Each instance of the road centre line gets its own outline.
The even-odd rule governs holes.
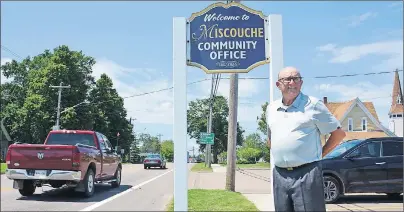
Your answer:
[[[162,174],[150,179],[139,184],[123,192],[117,194],[106,199],[102,201],[89,206],[79,211],[91,211],[107,203],[124,195],[141,187],[169,173],[173,171],[173,169],[170,170]]]

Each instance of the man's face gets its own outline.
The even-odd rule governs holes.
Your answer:
[[[285,70],[280,72],[279,75],[278,80],[276,83],[277,86],[282,93],[283,96],[286,97],[290,98],[294,98],[300,93],[301,87],[303,83],[302,79],[298,71],[291,69],[293,70]]]

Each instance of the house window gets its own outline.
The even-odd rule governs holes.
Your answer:
[[[364,117],[362,119],[362,125],[361,123],[362,127],[362,131],[367,131],[367,119],[368,118]]]
[[[348,131],[353,131],[353,119],[352,118],[348,118]]]
[[[398,94],[397,99],[397,104],[402,104],[401,96]]]

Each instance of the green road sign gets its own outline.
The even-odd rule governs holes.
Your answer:
[[[214,142],[214,133],[201,133],[200,144],[212,144],[213,146]]]

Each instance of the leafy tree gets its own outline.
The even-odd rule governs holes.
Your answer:
[[[124,103],[123,98],[120,97],[117,92],[113,87],[113,83],[111,79],[106,74],[102,74],[100,78],[97,81],[95,87],[91,90],[89,100],[90,116],[93,120],[91,128],[97,131],[102,132],[107,136],[113,146],[118,146],[126,150],[124,151],[129,153],[131,144],[134,140],[134,136],[132,132],[133,126],[126,118],[127,115],[126,110],[124,107]],[[117,137],[119,132],[119,138]]]
[[[135,163],[140,162],[140,150],[138,146],[138,139],[135,138],[133,142],[131,143],[130,150],[130,162]]]
[[[262,113],[260,117],[257,117],[258,125],[258,130],[262,132],[265,135],[267,135],[267,127],[266,114],[266,110],[269,103],[267,102],[265,103],[261,106],[262,108]]]
[[[229,109],[227,101],[225,97],[221,96],[216,96],[214,100],[213,108],[212,121],[212,131],[215,135],[215,142],[213,146],[212,145],[214,163],[217,163],[218,159],[218,154],[224,151],[227,151],[228,133],[228,123],[227,119],[229,114]],[[199,142],[201,132],[207,132],[207,120],[209,112],[209,105],[210,99],[208,98],[206,99],[198,99],[189,103],[189,108],[187,112],[188,125],[187,130],[191,138],[195,138]],[[243,133],[244,131],[237,122],[237,145],[241,145],[243,141]],[[204,150],[206,145],[204,144],[200,144],[200,150]]]
[[[10,132],[11,137],[16,141],[32,143],[43,143],[49,131],[55,123],[58,94],[57,90],[49,87],[51,85],[58,85],[62,82],[71,85],[72,89],[64,89],[62,96],[62,106],[73,105],[79,102],[86,100],[88,91],[93,83],[92,71],[91,67],[95,64],[95,60],[91,57],[85,56],[82,52],[72,51],[66,46],[59,46],[52,52],[46,49],[43,53],[31,58],[27,58],[20,62],[14,60],[10,63],[0,66],[6,78],[14,78],[11,82],[2,85],[2,93],[9,94],[11,98],[5,104],[5,109],[1,115],[8,118],[6,125]],[[89,110],[84,107],[76,110],[68,119],[64,119],[61,125],[65,127],[70,127],[74,126],[77,129],[83,129],[89,122],[87,115]]]
[[[92,57],[84,55],[81,51],[70,50],[66,45],[56,47],[53,51],[47,50],[32,58],[28,57],[20,62],[14,60],[0,67],[4,75],[12,81],[0,85],[2,110],[0,117],[5,118],[5,125],[14,141],[30,143],[43,143],[48,133],[55,124],[57,111],[58,97],[58,90],[49,86],[62,84],[71,86],[71,89],[63,89],[62,94],[60,123],[62,129],[92,129],[101,132],[107,136],[113,145],[116,145],[117,133],[120,132],[119,145],[124,148],[125,152],[129,152],[129,144],[134,140],[133,127],[126,119],[126,112],[123,106],[123,100],[113,88],[112,81],[105,74],[95,83],[92,73],[92,67],[96,61]],[[78,107],[70,108],[74,105]]]
[[[263,140],[259,134],[260,133],[251,133],[253,134],[249,134],[245,139],[243,146],[248,147],[260,149],[262,149],[265,144]]]
[[[161,143],[161,154],[170,162],[172,162],[174,157],[174,144],[172,140],[166,140]]]
[[[257,133],[253,133],[249,135],[248,135],[245,140],[242,146],[237,152],[238,157],[244,160],[248,163],[255,163],[256,160],[258,160],[264,156],[266,147],[264,142],[260,135]]]
[[[248,162],[249,163],[254,163],[259,159],[262,154],[262,153],[261,149],[250,147],[243,147],[239,149],[238,148],[237,153],[238,157],[242,160],[244,160]]]
[[[139,133],[139,142],[143,144],[142,145],[140,149],[142,153],[160,153],[161,147],[158,137],[154,136],[152,136],[149,134],[145,133],[141,133],[140,135]]]
[[[263,133],[263,134],[267,136],[267,125],[266,114],[266,110],[268,106],[269,103],[267,102],[262,105],[262,113],[260,117],[257,117],[258,125],[258,130]],[[265,146],[263,156],[264,161],[266,162],[270,162],[270,150],[268,146],[266,144]],[[265,137],[265,143],[266,141],[267,137],[266,139]]]

